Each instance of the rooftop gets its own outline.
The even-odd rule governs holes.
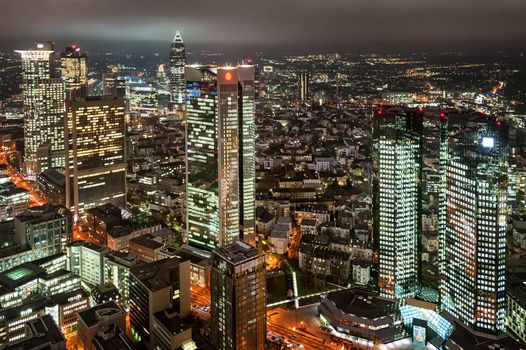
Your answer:
[[[107,338],[96,335],[92,341],[93,346],[98,350],[128,350],[134,349],[133,344],[127,336],[125,332],[124,332],[117,326],[115,335],[113,337]]]
[[[114,301],[110,301],[105,303],[97,305],[93,307],[78,313],[78,319],[82,319],[88,328],[96,325],[99,321],[99,317],[97,311],[107,309],[108,314],[123,313],[124,318],[124,312]]]
[[[258,251],[256,249],[242,241],[236,241],[236,242],[220,247],[214,250],[213,254],[218,256],[223,259],[228,261],[233,264],[237,264],[242,262],[246,260],[250,260],[259,255]]]
[[[156,241],[154,236],[147,234],[142,236],[134,238],[130,240],[130,244],[132,244],[144,247],[152,250],[156,250],[161,248],[165,245],[157,241]]]
[[[0,284],[4,287],[9,289],[13,289],[22,285],[41,276],[45,275],[45,270],[39,266],[32,263],[28,262],[15,267],[0,273]]]
[[[391,313],[386,309],[393,304],[393,303],[383,299],[380,299],[377,294],[360,289],[350,289],[341,291],[333,292],[328,294],[327,298],[334,303],[336,307],[345,313],[368,319],[373,319],[391,315]]]
[[[160,260],[146,264],[134,266],[130,270],[130,276],[132,276],[143,283],[149,290],[153,292],[169,286],[173,283],[171,271],[179,266],[183,261],[177,258],[166,259]]]
[[[58,187],[63,188],[65,187],[65,176],[57,171],[58,170],[52,169],[50,168],[45,170],[41,173],[38,175],[39,181],[41,177],[43,179],[44,179],[49,182]]]
[[[18,221],[23,222],[29,222],[34,221],[39,222],[62,218],[71,216],[71,212],[67,208],[63,206],[55,206],[48,204],[41,206],[33,207],[27,210],[14,218]]]
[[[63,349],[66,346],[64,337],[62,333],[55,323],[53,319],[50,315],[44,315],[44,316],[37,318],[26,323],[28,334],[24,337],[15,341],[10,342],[4,345],[1,349],[8,350],[19,350],[46,349],[59,348],[58,344],[63,343]]]

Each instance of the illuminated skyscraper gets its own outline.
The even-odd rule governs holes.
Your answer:
[[[80,215],[86,210],[107,203],[112,203],[119,206],[125,206],[126,196],[125,124],[124,103],[122,99],[111,96],[101,97],[80,97],[67,101],[67,129],[68,141],[67,145],[68,165],[66,169],[66,202],[76,215]]]
[[[308,100],[309,98],[309,84],[310,84],[308,71],[307,73],[306,71],[301,71],[299,74],[298,88],[299,90],[299,100],[303,102]]]
[[[253,66],[222,67],[204,66],[186,66],[186,74],[188,99],[187,104],[186,142],[187,148],[187,226],[190,244],[207,250],[236,241],[240,237],[253,235],[255,228],[255,184],[254,95]]]
[[[172,100],[176,105],[178,109],[184,109],[185,105],[186,95],[185,73],[186,57],[185,46],[178,30],[171,45],[170,62],[170,85]]]
[[[236,242],[216,249],[212,254],[211,287],[211,332],[212,342],[219,350],[265,350],[266,328],[266,293],[265,260],[264,254],[260,254],[256,249],[241,241]]]
[[[34,180],[39,173],[48,168],[52,167],[63,168],[65,164],[64,143],[64,102],[65,94],[63,81],[59,78],[55,77],[53,61],[54,43],[36,43],[36,48],[28,50],[17,50],[22,60],[22,83],[24,110],[24,133],[25,147],[24,170],[27,177]]]
[[[108,96],[113,96],[121,98],[125,98],[126,94],[126,84],[125,79],[118,77],[116,73],[103,73],[102,75],[103,91],[103,95]]]
[[[87,54],[81,52],[79,47],[75,45],[70,46],[66,47],[65,51],[61,53],[60,63],[61,61],[61,76],[65,83],[66,93],[68,98],[76,94],[79,95],[87,95],[87,82],[88,80],[87,75],[88,71],[87,60]]]
[[[490,334],[499,334],[505,330],[505,269],[506,247],[508,145],[507,128],[502,122],[473,112],[448,115],[448,155],[446,171],[447,190],[446,197],[446,211],[444,241],[444,265],[441,286],[441,306],[473,330]]]
[[[375,259],[378,264],[378,284],[381,296],[394,300],[413,295],[417,291],[419,284],[420,258],[421,212],[421,161],[422,115],[418,111],[397,107],[389,107],[376,110],[373,122],[374,151],[373,160],[376,173],[373,186],[373,216],[375,239]]]

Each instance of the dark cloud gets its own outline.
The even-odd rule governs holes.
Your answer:
[[[93,45],[106,42],[133,41],[155,46],[170,41],[176,29],[180,29],[189,47],[245,47],[255,49],[283,48],[310,51],[335,49],[340,50],[389,50],[419,48],[425,49],[470,48],[490,50],[512,48],[524,49],[526,30],[523,19],[526,14],[526,1],[521,0],[290,0],[50,0],[1,0],[0,5],[0,40],[8,44],[29,42],[46,39],[60,41],[88,41]]]

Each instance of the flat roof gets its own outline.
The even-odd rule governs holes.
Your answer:
[[[242,241],[236,241],[236,242],[217,248],[212,253],[233,264],[240,263],[258,256],[259,252],[253,247]]]
[[[0,284],[4,287],[9,289],[13,289],[39,277],[45,275],[46,271],[42,268],[34,263],[28,262],[7,270],[0,274]]]
[[[27,326],[27,336],[12,342],[6,343],[1,349],[8,350],[31,349],[47,349],[58,348],[56,344],[63,343],[65,347],[65,338],[53,319],[50,315],[45,315],[25,323]]]
[[[97,324],[99,320],[96,311],[104,309],[109,309],[109,313],[112,314],[119,312],[124,312],[114,301],[110,301],[105,303],[97,305],[93,307],[78,313],[78,318],[83,320],[87,327],[91,327]]]
[[[368,319],[373,319],[390,315],[386,308],[392,305],[393,303],[383,299],[380,299],[377,294],[361,289],[355,289],[357,288],[340,291],[332,292],[328,294],[327,298],[333,302],[337,308],[347,314],[350,314]]]
[[[168,258],[146,264],[134,266],[130,270],[130,274],[140,281],[151,291],[156,291],[171,285],[170,275],[170,271],[179,266],[183,261],[177,258]]]

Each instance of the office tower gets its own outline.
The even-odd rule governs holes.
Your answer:
[[[175,334],[172,330],[166,331],[165,326],[169,324],[168,315],[177,315],[180,325],[179,333],[185,326],[182,320],[190,314],[190,261],[171,258],[132,267],[130,271],[130,284],[129,288],[130,298],[129,303],[130,309],[131,333],[137,340],[141,339],[152,348],[171,348],[165,346],[166,334]],[[187,338],[188,334],[182,334],[183,338]],[[173,347],[177,349],[181,345]]]
[[[65,164],[64,151],[64,102],[65,94],[63,81],[55,76],[53,60],[54,43],[37,43],[36,48],[27,50],[17,50],[22,60],[22,82],[24,113],[24,133],[25,147],[24,172],[29,179],[34,180],[39,173],[47,168],[54,167],[62,168]]]
[[[31,208],[22,214],[15,217],[15,242],[23,246],[27,245],[35,252],[34,257],[42,258],[56,254],[65,252],[67,244],[71,241],[72,219],[71,213],[67,208],[60,206],[45,205]]]
[[[172,101],[179,110],[184,110],[186,99],[186,87],[185,74],[186,56],[185,47],[179,31],[177,31],[175,36],[171,45],[170,60],[170,85]]]
[[[298,89],[299,87],[299,100],[303,102],[308,100],[310,98],[309,93],[309,89],[310,79],[308,72],[302,70],[299,74]]]
[[[212,343],[220,350],[264,349],[264,344],[266,336],[266,293],[265,262],[264,255],[259,253],[256,249],[241,241],[235,242],[215,249],[212,253],[211,288],[211,331]]]
[[[375,176],[373,186],[373,217],[375,240],[375,260],[378,264],[378,284],[381,296],[393,300],[413,295],[417,291],[419,278],[421,219],[421,151],[422,117],[420,112],[398,107],[388,107],[377,110],[373,118],[373,132],[374,142],[373,159],[375,171]]]
[[[446,173],[447,190],[446,199],[445,252],[441,291],[441,303],[443,308],[448,311],[465,325],[475,331],[495,335],[504,331],[505,315],[505,268],[506,246],[508,142],[507,126],[493,118],[474,113],[457,113],[448,115],[448,155]]]
[[[77,95],[81,95],[86,96],[87,94],[88,71],[87,60],[87,54],[81,52],[79,47],[75,44],[70,46],[66,47],[65,51],[61,53],[60,59],[61,65],[61,76],[65,83],[66,94],[69,99]]]
[[[66,101],[67,117],[66,131],[68,139],[66,146],[68,161],[66,169],[66,198],[68,205],[77,216],[82,214],[88,209],[96,207],[106,203],[112,203],[118,206],[125,206],[126,200],[125,122],[124,103],[122,99],[110,96],[80,97]]]
[[[126,95],[126,84],[125,79],[119,78],[116,73],[103,73],[102,77],[103,85],[103,95],[108,96],[113,96],[124,99]]]
[[[189,235],[189,244],[207,250],[236,241],[245,234],[249,235],[254,232],[255,215],[254,108],[253,66],[226,67],[220,68],[209,66],[186,66],[186,76],[188,91],[186,135],[187,160],[187,227]]]

